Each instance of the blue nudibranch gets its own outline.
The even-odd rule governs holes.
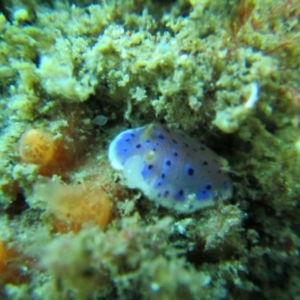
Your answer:
[[[214,205],[217,200],[224,200],[232,197],[232,184],[230,179],[224,168],[224,160],[211,150],[204,145],[196,141],[182,132],[177,130],[171,129],[159,124],[150,124],[145,126],[121,132],[111,143],[109,147],[109,159],[111,164],[114,169],[123,171],[125,177],[129,188],[139,188],[151,200],[165,207],[174,209],[183,213],[189,213],[208,206]]]

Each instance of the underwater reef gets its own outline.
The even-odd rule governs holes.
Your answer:
[[[300,289],[300,136],[300,21],[300,3],[296,0],[228,0],[220,1],[198,0],[120,0],[76,1],[3,0],[0,4],[0,229],[0,298],[9,300],[144,299],[299,299]],[[161,131],[153,138],[147,130],[132,147],[141,148],[148,142],[152,148],[143,153],[143,160],[130,161],[132,169],[141,171],[132,176],[117,147],[112,166],[108,153],[111,142],[122,132],[134,132],[148,124],[155,124],[172,143],[157,151],[153,144],[161,137]],[[157,195],[142,182],[147,177],[153,183],[153,173],[160,162],[163,166],[161,184],[167,183],[171,188]],[[193,200],[214,201],[209,205],[183,208],[179,205],[186,200],[182,186],[195,193],[190,195]],[[186,173],[177,171],[165,180],[169,166],[183,153],[192,157],[189,164],[177,163]],[[184,145],[174,147],[181,136],[198,150],[211,149],[205,160],[193,152],[184,152]],[[230,185],[229,197],[219,196],[225,188],[212,174],[206,180],[205,170],[222,173]],[[176,205],[164,203],[163,195],[172,202],[169,191],[177,190]],[[217,184],[217,197],[208,196]],[[201,192],[208,194],[200,196],[196,182],[201,182]],[[165,159],[171,153],[174,160]],[[215,164],[212,170],[208,164]]]

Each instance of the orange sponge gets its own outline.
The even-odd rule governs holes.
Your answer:
[[[47,181],[43,183],[41,182],[37,183],[34,188],[34,195],[47,203],[47,210],[54,215],[55,219],[54,225],[57,230],[62,233],[69,231],[78,232],[84,223],[90,222],[97,225],[102,228],[103,228],[109,223],[111,215],[111,202],[101,187],[88,186],[86,187],[82,185],[65,185],[60,183]]]
[[[50,133],[41,130],[35,129],[30,129],[23,134],[20,139],[19,144],[19,153],[21,158],[23,162],[28,163],[35,164],[43,166],[47,165],[52,158],[55,151],[55,145],[53,137]]]
[[[74,164],[74,156],[76,152],[77,143],[70,144],[70,137],[67,133],[59,139],[55,139],[52,134],[46,131],[39,129],[31,129],[22,134],[19,143],[19,154],[21,159],[24,163],[35,164],[40,166],[39,171],[40,174],[46,176],[50,176],[56,173],[62,175]]]

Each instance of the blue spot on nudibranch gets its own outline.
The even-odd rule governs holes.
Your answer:
[[[183,189],[179,190],[174,196],[174,199],[178,201],[185,201],[186,197],[185,196],[184,190]]]
[[[154,165],[150,164],[146,166],[145,166],[142,171],[141,173],[144,179],[146,179],[150,177],[151,176],[152,168],[153,170],[153,166]]]
[[[160,179],[155,183],[154,188],[156,189],[160,188],[163,184],[163,180]]]
[[[156,182],[154,186],[155,188],[156,189],[157,189],[164,185],[166,181],[166,174],[164,173],[162,173],[160,177]]]
[[[169,191],[167,189],[164,193],[164,196],[165,198],[169,196]]]
[[[173,161],[169,158],[165,158],[163,164],[163,173],[167,173],[170,168],[172,167]]]
[[[163,140],[164,138],[163,134],[160,133],[158,136],[158,138]]]
[[[197,192],[196,197],[197,200],[207,200],[212,198],[212,193],[211,191],[213,187],[211,183],[209,183],[207,184]]]
[[[193,176],[195,172],[195,170],[193,166],[189,164],[186,164],[185,167],[185,171],[186,175],[191,176]]]
[[[172,149],[172,154],[173,152],[174,157],[178,157],[178,152],[176,150]]]
[[[200,190],[196,195],[196,199],[199,200],[207,200],[212,198],[211,196],[211,192],[208,191],[204,189]]]

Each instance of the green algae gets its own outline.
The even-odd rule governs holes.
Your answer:
[[[286,1],[257,0],[235,1],[179,0],[181,1],[104,1],[91,5],[86,1],[77,1],[72,5],[67,2],[51,1],[43,5],[38,1],[4,1],[1,7],[0,24],[0,96],[1,120],[0,179],[2,212],[1,221],[1,239],[36,261],[39,267],[18,265],[30,278],[23,283],[1,282],[4,295],[9,299],[182,299],[182,295],[189,299],[295,299],[299,294],[299,194],[299,130],[297,126],[299,110],[299,5],[296,0]],[[24,164],[19,160],[17,146],[19,137],[28,128],[46,128],[54,134],[61,135],[72,125],[79,139],[90,141],[64,180],[74,182],[87,175],[79,166],[88,158],[97,162],[106,161],[106,150],[110,139],[123,128],[142,125],[153,121],[165,123],[169,126],[182,129],[206,143],[219,154],[228,160],[234,184],[234,196],[230,202],[187,216],[178,215],[162,208],[157,208],[137,192],[129,192],[125,201],[116,204],[115,219],[105,232],[88,224],[80,234],[53,234],[45,208],[32,201],[32,186],[39,176],[38,167]],[[254,81],[260,86],[259,102],[247,112],[231,135],[214,123],[217,113],[244,105],[249,97],[249,87]],[[17,215],[10,212],[19,205],[18,196],[29,202],[30,208]],[[91,119],[101,114],[108,118],[107,124],[100,128],[92,124]],[[118,175],[107,169],[110,176],[118,180]],[[76,139],[72,139],[67,147],[76,146]]]

